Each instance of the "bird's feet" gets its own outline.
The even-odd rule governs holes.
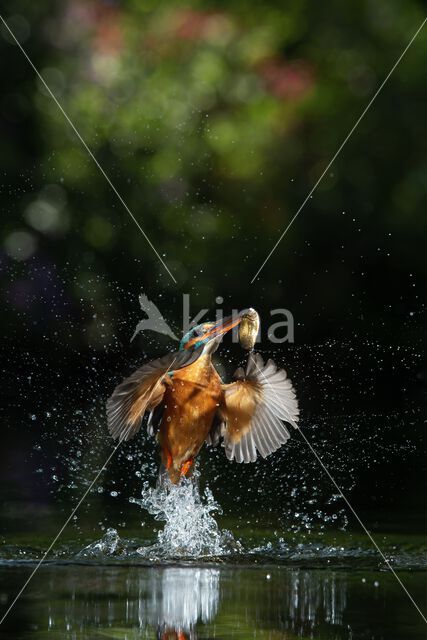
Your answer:
[[[191,458],[181,465],[180,475],[185,477],[190,469],[193,463],[193,458],[192,460]]]
[[[172,466],[173,464],[173,459],[171,454],[168,449],[165,448],[163,452],[163,459],[167,460],[166,461],[165,466],[168,471]]]

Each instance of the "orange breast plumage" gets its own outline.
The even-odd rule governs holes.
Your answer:
[[[182,465],[189,460],[193,460],[203,444],[211,428],[214,416],[219,404],[221,393],[221,381],[209,358],[202,356],[194,364],[174,373],[172,380],[165,393],[164,402],[165,408],[160,427],[160,435],[163,463],[169,471],[169,474],[173,480],[173,469],[179,474]]]

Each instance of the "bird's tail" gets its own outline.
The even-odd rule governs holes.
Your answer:
[[[192,461],[182,466],[182,470],[176,469],[172,466],[168,469],[161,461],[159,468],[157,483],[157,488],[166,488],[172,485],[176,485],[180,482],[181,478],[193,478],[194,466],[194,460],[190,460]]]

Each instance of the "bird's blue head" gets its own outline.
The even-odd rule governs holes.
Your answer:
[[[184,335],[180,343],[179,350],[190,349],[194,350],[204,346],[209,345],[212,347],[212,351],[215,350],[221,340],[223,335],[241,322],[241,316],[230,316],[216,323],[210,322],[206,322],[194,327]]]

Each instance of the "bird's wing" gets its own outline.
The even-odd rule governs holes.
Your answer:
[[[147,363],[140,368],[118,385],[106,403],[108,428],[111,436],[121,441],[130,439],[138,432],[145,410],[153,412],[162,400],[166,385],[174,371],[187,366],[196,361],[201,354],[203,348],[192,351],[180,351],[169,354],[159,359]]]
[[[223,423],[221,430],[227,459],[239,462],[254,462],[257,457],[257,451],[265,458],[288,440],[290,435],[284,421],[297,428],[299,409],[294,389],[284,370],[278,369],[271,359],[264,363],[260,354],[250,354],[245,373],[241,367],[235,373],[236,382],[223,386],[223,395],[219,410]]]
[[[215,447],[219,444],[220,440],[224,433],[226,426],[224,420],[218,411],[214,416],[213,422],[210,430],[205,440],[206,444],[212,447]]]

